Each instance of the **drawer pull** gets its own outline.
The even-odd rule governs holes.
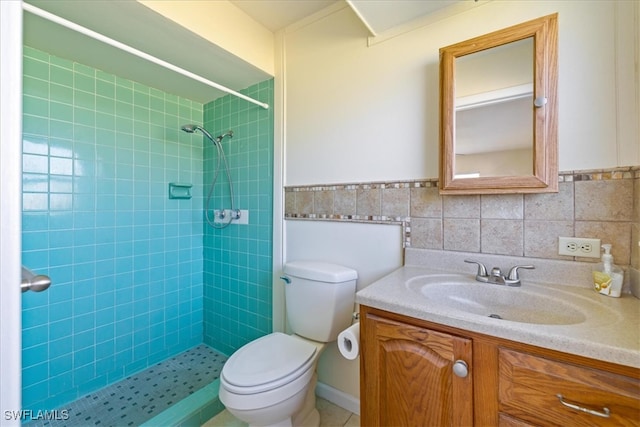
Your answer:
[[[603,408],[602,412],[582,407],[578,405],[570,403],[564,400],[564,396],[561,394],[556,394],[561,404],[572,409],[587,413],[593,415],[605,418],[610,418],[610,410],[606,407]]]

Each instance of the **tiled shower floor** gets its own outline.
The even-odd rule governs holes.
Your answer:
[[[143,371],[81,398],[59,409],[68,411],[68,420],[56,420],[36,421],[25,425],[30,427],[49,426],[54,427],[101,426],[105,427],[138,426],[166,409],[175,403],[204,387],[219,377],[226,357],[205,345],[199,345],[170,359],[166,360]]]

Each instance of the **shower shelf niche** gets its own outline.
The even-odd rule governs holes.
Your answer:
[[[178,183],[169,183],[169,199],[191,199],[192,197],[191,192],[192,184]]]

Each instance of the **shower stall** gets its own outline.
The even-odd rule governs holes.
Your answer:
[[[52,285],[47,291],[22,295],[22,409],[34,412],[65,408],[70,402],[179,356],[184,352],[205,346],[224,355],[272,330],[273,112],[230,95],[202,104],[75,62],[24,45],[23,78],[22,215],[22,264],[51,278]],[[211,205],[236,208],[250,211],[250,223],[218,229],[206,224],[205,203],[211,187]],[[269,79],[239,92],[268,104],[273,104],[273,79]],[[210,142],[205,134],[181,132],[184,123],[199,123],[216,134],[234,130],[233,138],[223,137]],[[191,198],[169,199],[168,184],[177,182],[191,185]],[[217,173],[220,151],[224,149],[227,172]]]

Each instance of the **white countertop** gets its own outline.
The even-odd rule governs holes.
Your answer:
[[[448,326],[528,344],[632,367],[640,368],[640,300],[629,294],[623,294],[619,299],[598,294],[585,283],[585,271],[589,264],[572,262],[524,259],[533,263],[539,271],[550,263],[557,263],[550,270],[563,269],[565,265],[573,271],[575,276],[565,277],[561,285],[535,281],[535,270],[527,271],[527,275],[522,274],[522,287],[509,289],[511,291],[538,292],[561,299],[568,304],[577,307],[587,315],[584,321],[571,324],[552,324],[526,323],[492,318],[450,309],[433,303],[405,285],[408,280],[424,275],[448,273],[463,274],[471,280],[475,279],[475,266],[464,263],[464,259],[476,259],[486,263],[488,269],[492,268],[491,262],[498,258],[503,262],[513,262],[513,258],[485,256],[478,254],[445,254],[440,257],[442,251],[425,252],[429,261],[420,261],[421,265],[406,265],[357,292],[356,303]],[[480,287],[503,286],[489,283],[474,282]],[[569,285],[579,278],[581,282],[577,286]],[[408,256],[406,261],[417,262],[413,256]],[[523,264],[523,258],[518,258],[519,264]]]

